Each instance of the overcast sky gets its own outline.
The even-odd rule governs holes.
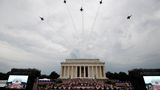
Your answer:
[[[62,62],[69,58],[97,58],[104,62],[106,67],[106,71],[117,72],[122,71],[126,72],[131,69],[136,68],[160,68],[160,0],[103,0],[103,4],[99,5],[99,0],[67,0],[66,4],[63,3],[63,0],[0,0],[0,72],[8,72],[12,68],[35,68],[40,69],[43,73],[48,74],[52,71],[60,72],[60,62]],[[126,19],[128,15],[132,15],[130,19]],[[40,17],[44,17],[44,21],[41,21]],[[83,12],[80,11],[81,6],[83,8]],[[82,21],[84,21],[84,27],[82,24]],[[84,28],[82,30],[82,25]]]

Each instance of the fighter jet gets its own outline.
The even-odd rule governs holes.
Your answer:
[[[98,3],[102,4],[102,0]]]
[[[65,5],[66,4],[66,0],[64,0]]]
[[[83,8],[81,7],[80,11],[83,11]]]
[[[130,19],[132,15],[128,16],[127,15],[127,19]]]
[[[40,17],[41,21],[44,21],[44,18],[42,17]]]

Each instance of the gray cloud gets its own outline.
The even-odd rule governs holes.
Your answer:
[[[63,0],[59,1],[60,0],[30,0],[24,1],[18,0],[12,1],[6,0],[2,0],[0,4],[0,46],[0,64],[2,72],[7,72],[11,67],[20,68],[27,68],[27,67],[40,69],[44,73],[48,73],[54,70],[60,72],[60,62],[64,61],[67,58],[98,58],[106,63],[106,71],[126,71],[133,68],[159,68],[160,50],[160,41],[158,40],[160,37],[159,24],[160,26],[160,10],[159,8],[160,4],[160,0],[148,0],[150,1],[142,0],[105,0],[99,10],[100,10],[93,29],[91,27],[93,23],[98,7],[98,2],[92,0],[88,0],[84,2],[84,17],[85,19],[84,30],[81,29],[81,14],[79,10],[81,6],[80,0],[70,0],[68,8],[69,12],[67,11],[67,7],[63,4]],[[129,15],[132,15],[131,19],[127,21],[126,17]],[[72,17],[75,24],[76,29],[73,27],[71,17]],[[44,17],[44,22],[39,19],[40,16]]]

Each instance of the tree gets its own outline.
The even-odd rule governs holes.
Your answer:
[[[106,73],[106,77],[110,79],[124,81],[128,81],[129,80],[129,76],[124,72],[120,72],[118,73],[114,72],[116,73],[108,72]]]
[[[122,81],[128,81],[129,80],[129,76],[124,72],[119,72],[119,80]]]
[[[114,79],[114,74],[110,72],[107,72],[106,75],[106,77],[110,79]]]
[[[119,74],[115,72],[114,74],[114,78],[112,79],[119,80]]]
[[[5,73],[1,73],[0,71],[0,80],[7,80],[8,79],[8,75]]]
[[[54,71],[53,70],[49,76],[50,79],[55,79],[59,78],[60,75],[58,74]]]

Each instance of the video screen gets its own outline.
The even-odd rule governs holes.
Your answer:
[[[27,85],[28,77],[29,76],[23,75],[10,75],[7,82],[6,88],[13,89],[25,89]]]
[[[160,76],[143,76],[146,87],[147,90],[160,90]]]

